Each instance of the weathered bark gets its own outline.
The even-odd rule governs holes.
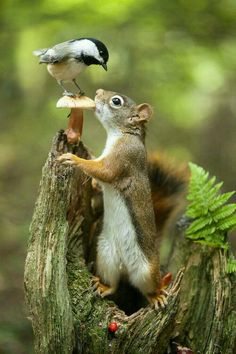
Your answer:
[[[81,143],[76,146],[68,145],[62,132],[54,140],[52,148],[44,168],[40,187],[40,191],[33,218],[25,271],[26,297],[35,336],[35,349],[36,353],[77,353],[134,353],[176,353],[175,342],[192,349],[193,353],[217,353],[228,354],[233,353],[233,343],[236,337],[235,304],[232,299],[235,294],[235,277],[226,274],[226,255],[223,251],[197,245],[185,239],[181,233],[172,238],[174,253],[170,255],[167,267],[175,274],[179,271],[171,288],[167,307],[157,312],[147,306],[128,316],[112,302],[98,297],[93,293],[91,279],[92,258],[90,250],[94,248],[94,241],[91,235],[95,224],[99,219],[99,215],[96,211],[96,199],[99,194],[95,193],[91,186],[91,180],[78,169],[59,165],[55,160],[59,153],[70,151],[82,157],[89,157],[88,153]],[[118,331],[114,334],[109,333],[108,324],[112,321],[118,322]],[[180,269],[185,266],[184,275]]]
[[[59,146],[55,150],[55,145],[43,169],[42,178],[40,185],[40,191],[33,218],[31,228],[31,237],[30,237],[25,269],[25,285],[29,309],[35,336],[35,348],[37,353],[70,353],[74,346],[74,334],[73,317],[67,283],[66,267],[67,237],[69,227],[67,222],[65,222],[70,200],[70,195],[68,192],[68,186],[72,182],[73,171],[55,163]]]

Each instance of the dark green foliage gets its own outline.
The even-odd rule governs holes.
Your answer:
[[[187,217],[193,218],[193,221],[187,230],[186,235],[189,238],[193,240],[210,246],[228,249],[228,244],[226,240],[226,234],[236,226],[236,216],[235,212],[236,208],[236,204],[232,203],[226,204],[235,192],[231,192],[220,194],[220,190],[224,182],[215,183],[216,179],[215,177],[209,178],[209,173],[202,168],[190,162],[191,176],[188,195],[187,198],[189,202],[186,212]],[[234,264],[236,270],[236,263],[235,265]]]

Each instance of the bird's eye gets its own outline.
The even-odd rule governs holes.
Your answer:
[[[113,96],[110,100],[110,106],[117,109],[122,107],[124,104],[124,100],[121,96],[115,95],[117,96]]]

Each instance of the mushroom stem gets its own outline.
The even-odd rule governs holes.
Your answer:
[[[71,111],[68,124],[68,128],[66,129],[65,133],[67,137],[67,141],[70,143],[76,143],[79,141],[82,134],[83,122],[83,110],[81,109],[76,108],[72,108]]]

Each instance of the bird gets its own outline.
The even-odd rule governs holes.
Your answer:
[[[58,44],[50,48],[40,49],[33,51],[33,54],[39,58],[39,64],[43,63],[47,64],[47,69],[51,76],[55,78],[57,82],[64,90],[63,95],[70,96],[76,96],[67,90],[64,85],[64,81],[72,81],[79,90],[79,94],[81,97],[84,93],[76,81],[77,75],[84,71],[89,65],[101,65],[107,72],[107,64],[109,57],[109,53],[107,48],[104,43],[94,38],[81,38],[69,40]]]

